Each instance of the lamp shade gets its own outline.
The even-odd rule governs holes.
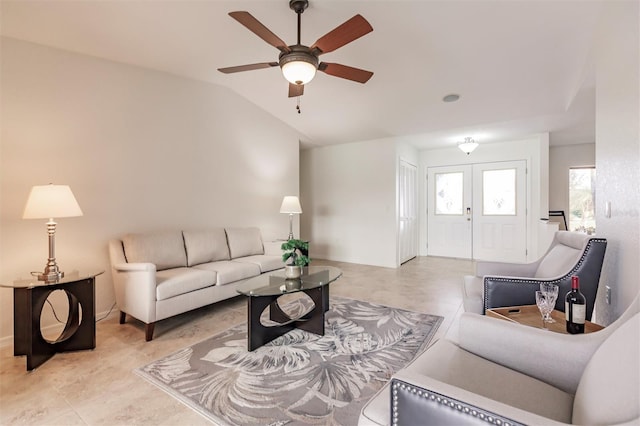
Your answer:
[[[280,213],[297,214],[302,214],[302,209],[299,200],[297,196],[285,196],[280,209]]]
[[[83,216],[83,214],[69,186],[65,185],[56,185],[51,184],[45,185],[33,186],[29,195],[23,214],[23,219],[36,219],[55,218]]]

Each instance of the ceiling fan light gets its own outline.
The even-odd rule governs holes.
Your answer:
[[[282,64],[282,72],[286,80],[293,84],[303,85],[311,81],[314,77],[316,73],[316,67],[314,64],[300,60],[293,61]]]
[[[460,149],[465,153],[468,155],[472,152],[477,148],[479,144],[476,142],[470,137],[466,137],[464,141],[459,143],[458,144],[459,149]]]

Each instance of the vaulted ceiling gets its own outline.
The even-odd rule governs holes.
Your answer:
[[[419,149],[452,145],[470,135],[484,142],[508,140],[540,132],[550,132],[552,145],[594,142],[595,91],[591,50],[601,8],[602,1],[530,0],[411,1],[399,0],[312,0],[302,16],[302,43],[307,45],[359,12],[370,22],[375,31],[335,51],[322,56],[322,60],[374,71],[374,76],[365,85],[319,73],[306,87],[301,99],[301,115],[296,112],[296,98],[287,98],[287,84],[278,67],[224,75],[217,68],[260,62],[277,61],[278,51],[227,15],[229,11],[247,10],[288,44],[296,44],[296,16],[286,0],[232,1],[205,0],[145,1],[60,1],[2,0],[0,20],[1,35],[226,86],[303,134],[303,147],[385,138],[412,141]],[[457,102],[445,103],[441,99],[452,92],[461,96]]]

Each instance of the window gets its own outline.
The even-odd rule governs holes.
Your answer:
[[[483,171],[483,215],[516,215],[516,169],[505,169],[501,170],[487,170]]]
[[[580,168],[571,168],[569,171],[569,230],[574,231],[584,232],[588,234],[595,234],[596,227],[595,220],[595,186],[596,172],[595,167],[582,167]]]
[[[463,215],[463,172],[453,172],[451,173],[436,173],[435,178],[435,206],[435,214],[440,215]]]

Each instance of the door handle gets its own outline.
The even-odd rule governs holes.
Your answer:
[[[471,208],[469,207],[467,207],[466,210],[467,217],[467,221],[471,221]]]

